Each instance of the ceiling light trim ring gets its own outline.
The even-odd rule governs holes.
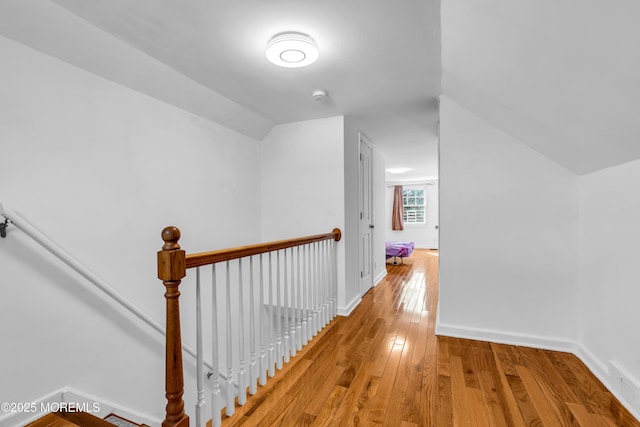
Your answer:
[[[269,61],[281,67],[294,68],[303,67],[309,65],[317,60],[319,55],[319,51],[317,45],[313,39],[305,34],[295,32],[279,33],[271,39],[267,45],[266,56]]]

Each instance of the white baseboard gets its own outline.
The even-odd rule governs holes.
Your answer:
[[[110,402],[80,391],[68,388],[64,395],[65,402],[86,403],[90,405],[94,403],[99,403],[99,412],[92,414],[102,418],[103,418],[112,413],[140,424],[146,424],[152,426],[160,426],[163,421],[148,415],[126,407],[122,405]]]
[[[66,387],[29,402],[20,402],[20,410],[0,416],[0,427],[18,427],[23,426],[59,409],[64,409],[68,403],[81,410],[91,414],[99,418],[103,418],[112,413],[114,413],[126,419],[129,419],[137,423],[143,423],[152,426],[160,426],[162,421],[150,416],[125,407],[121,405],[108,402],[83,392],[78,391],[68,387]]]
[[[380,272],[380,273],[374,280],[373,284],[374,288],[376,286],[386,277],[387,273],[386,269]]]
[[[565,352],[574,353],[577,347],[577,343],[573,341],[561,338],[539,336],[515,333],[486,329],[463,327],[455,325],[450,325],[436,322],[436,335],[441,335],[459,338],[523,346]]]
[[[416,243],[415,246],[416,249],[438,249],[438,245],[431,244],[425,243]]]
[[[28,407],[16,408],[16,412],[4,413],[4,409],[0,417],[0,427],[18,427],[23,426],[42,417],[52,411],[46,411],[50,404],[56,404],[64,402],[64,397],[65,389],[60,389],[33,401],[26,402],[22,401],[20,404],[29,406]],[[17,402],[8,402],[11,403],[19,403]]]
[[[356,296],[346,307],[338,307],[337,312],[338,315],[343,316],[349,316],[351,313],[361,301],[361,297],[360,296]]]
[[[599,359],[580,342],[568,339],[522,334],[485,329],[455,326],[441,323],[437,315],[436,324],[436,335],[499,343],[572,353],[582,361],[585,365],[621,403],[636,419],[640,420],[640,409],[632,402],[628,401],[617,389],[613,379],[609,374],[606,362]]]
[[[622,404],[636,419],[640,421],[640,409],[637,405],[638,403],[628,401],[621,393],[614,381],[615,381],[610,375],[607,368],[607,364],[600,360],[590,351],[580,343],[574,353],[588,368]]]

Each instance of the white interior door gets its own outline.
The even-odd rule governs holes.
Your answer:
[[[370,145],[365,142],[364,136],[360,133],[359,138],[360,161],[359,164],[359,208],[360,216],[359,227],[360,233],[359,240],[360,244],[359,253],[360,281],[360,294],[363,295],[372,287],[373,281],[372,257],[373,255],[372,248],[373,226],[374,228],[372,213],[372,149]]]

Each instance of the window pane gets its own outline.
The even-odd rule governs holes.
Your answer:
[[[425,210],[425,188],[403,188],[403,218],[406,223],[424,224],[426,215]]]
[[[425,223],[424,216],[424,209],[421,207],[407,207],[404,211],[404,221],[408,223]]]

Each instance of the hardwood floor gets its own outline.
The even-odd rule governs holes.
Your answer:
[[[434,332],[437,297],[437,251],[416,250],[398,266],[387,264],[388,276],[365,295],[362,302],[348,318],[338,317],[328,326],[284,368],[230,417],[223,417],[223,426],[424,426],[428,427],[533,426],[566,426],[577,427],[606,426],[640,427],[638,423],[585,367],[576,357],[570,354],[436,336]]]

